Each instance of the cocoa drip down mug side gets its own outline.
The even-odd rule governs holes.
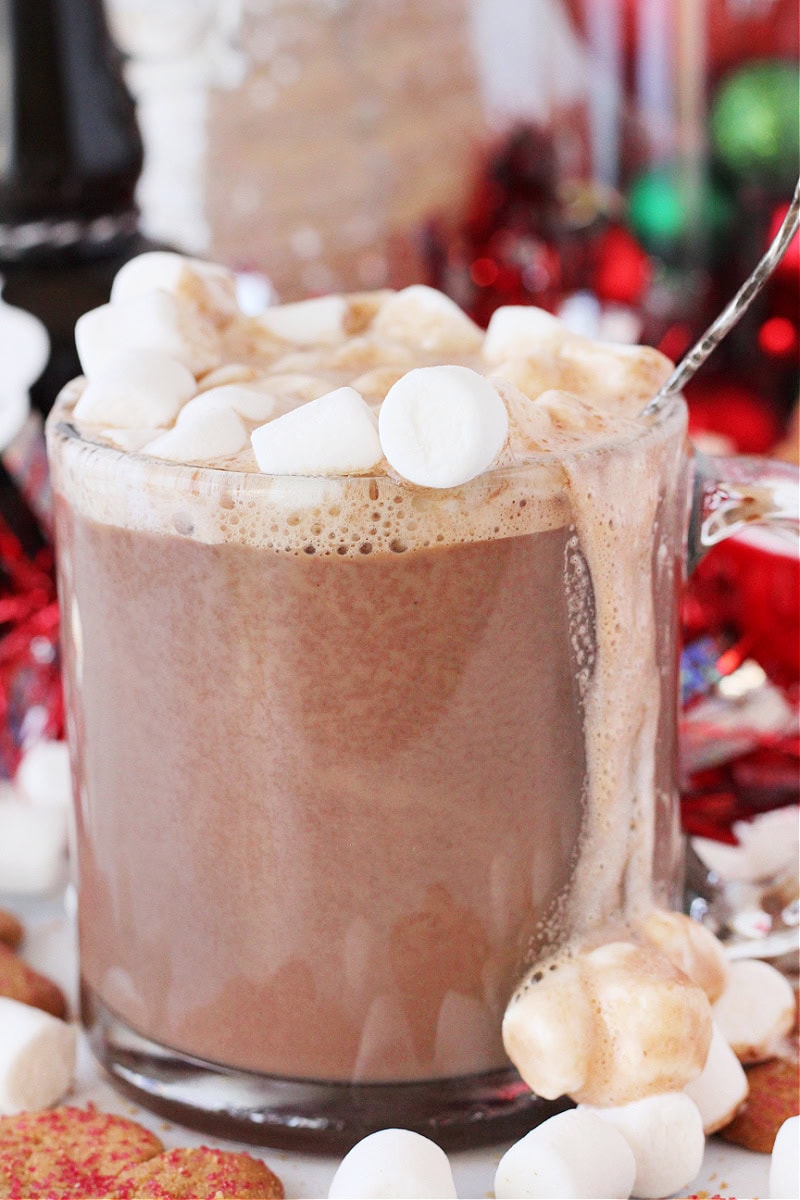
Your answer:
[[[460,487],[433,492],[385,477],[285,477],[168,463],[92,441],[71,420],[76,391],[68,388],[47,422],[55,503],[68,730],[74,772],[83,1020],[95,1053],[121,1087],[158,1112],[219,1135],[294,1148],[338,1149],[383,1126],[418,1129],[451,1146],[510,1138],[555,1110],[526,1089],[503,1052],[502,1012],[522,974],[554,946],[620,929],[651,904],[675,905],[682,887],[676,768],[678,602],[686,568],[713,542],[754,520],[797,526],[796,473],[779,463],[700,458],[687,442],[685,405],[679,397],[621,437],[491,471]]]

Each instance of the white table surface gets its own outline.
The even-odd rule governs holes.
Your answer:
[[[288,1200],[325,1198],[338,1161],[334,1159],[245,1146],[201,1135],[152,1115],[115,1091],[88,1049],[85,1039],[81,1036],[76,1083],[66,1102],[76,1104],[95,1103],[99,1109],[131,1117],[152,1129],[167,1146],[207,1144],[228,1149],[243,1149],[264,1159],[283,1181]],[[60,900],[19,901],[0,895],[0,905],[17,912],[26,924],[27,935],[21,954],[33,966],[57,981],[66,993],[73,1013],[76,1009],[77,983],[77,955],[71,926]],[[770,1156],[751,1153],[711,1137],[707,1143],[703,1167],[697,1178],[677,1195],[686,1196],[695,1193],[743,1198],[766,1197]],[[463,1200],[481,1200],[493,1197],[493,1180],[496,1167],[506,1145],[450,1154],[458,1195]]]

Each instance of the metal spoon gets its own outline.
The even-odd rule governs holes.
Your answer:
[[[769,248],[738,292],[688,353],[684,357],[657,393],[639,415],[646,417],[656,414],[668,400],[681,391],[720,343],[739,321],[766,283],[783,257],[792,239],[800,227],[800,184],[799,180],[786,216]]]

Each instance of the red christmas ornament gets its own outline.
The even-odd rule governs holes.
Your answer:
[[[0,776],[13,777],[25,742],[38,736],[52,739],[63,737],[63,709],[58,650],[59,615],[55,589],[52,550],[48,545],[32,556],[26,554],[20,541],[0,519],[0,719]]]
[[[775,413],[770,409],[762,396],[743,385],[733,382],[726,378],[698,380],[687,386],[686,393],[689,409],[689,433],[710,432],[722,435],[730,440],[740,454],[765,454],[780,438],[780,422]]]
[[[797,331],[793,323],[789,318],[776,315],[766,320],[759,330],[758,339],[759,347],[766,356],[777,358],[788,358],[796,353],[798,340]]]
[[[651,260],[632,234],[622,227],[612,226],[602,236],[596,249],[596,262],[593,283],[594,290],[601,299],[610,302],[634,306],[640,303],[651,282],[652,274]]]

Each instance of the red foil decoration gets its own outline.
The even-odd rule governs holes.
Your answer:
[[[46,545],[29,558],[20,541],[4,521],[0,520],[0,777],[13,778],[26,741],[64,737],[64,720],[58,649],[59,617],[54,577],[53,551]]]

